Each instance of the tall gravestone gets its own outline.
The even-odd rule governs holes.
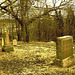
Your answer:
[[[67,67],[73,64],[74,62],[73,49],[73,37],[71,36],[62,36],[64,37],[59,37],[57,38],[56,51],[56,56],[55,63],[60,66],[65,67]]]
[[[0,53],[2,50],[2,38],[0,36]]]
[[[2,51],[9,52],[7,51],[12,51],[13,49],[13,48],[10,43],[9,34],[10,33],[6,32],[5,41],[5,43],[3,47],[2,46]]]
[[[2,48],[4,45],[4,39],[2,37]]]
[[[6,33],[5,41],[5,45],[10,45],[9,35],[7,31]]]
[[[2,37],[0,37],[0,53],[2,50],[3,45],[4,47],[4,41]]]

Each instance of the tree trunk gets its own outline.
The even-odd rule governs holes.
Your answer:
[[[41,35],[40,26],[40,22],[38,20],[38,41],[41,41]]]
[[[18,23],[18,32],[17,33],[18,37],[18,41],[21,41],[21,34],[20,29],[20,25]]]
[[[21,35],[24,42],[29,42],[29,33],[27,27],[28,26],[24,23],[21,27]]]
[[[12,25],[12,40],[14,39],[13,32],[13,28],[14,30],[13,22]]]
[[[25,29],[26,35],[26,42],[29,42],[29,34],[26,23],[25,25]]]

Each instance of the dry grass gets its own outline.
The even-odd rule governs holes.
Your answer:
[[[8,52],[0,52],[0,75],[75,75],[75,65],[72,66],[68,68],[63,68],[53,65],[52,66],[53,60],[55,58],[56,54],[56,44],[54,43],[55,44],[48,42],[49,43],[43,42],[37,42],[31,43],[33,42],[27,43],[21,43],[19,42],[17,46],[14,46],[14,51],[12,52],[6,53]]]

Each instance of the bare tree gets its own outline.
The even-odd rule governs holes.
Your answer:
[[[23,33],[22,33],[23,35],[22,35],[24,37],[23,39],[24,39],[24,41],[27,41],[28,42],[29,31],[28,33],[27,26],[35,20],[38,18],[39,18],[45,15],[47,15],[47,13],[51,12],[51,11],[54,11],[58,9],[62,9],[64,5],[64,6],[69,3],[69,2],[73,0],[67,0],[65,1],[65,0],[61,0],[61,3],[58,6],[55,6],[55,5],[59,0],[53,0],[54,2],[53,2],[54,3],[54,6],[50,8],[47,8],[48,10],[41,14],[40,14],[31,18],[28,18],[28,13],[33,3],[33,1],[35,2],[34,0],[6,0],[0,3],[0,10],[2,13],[8,13],[11,14],[19,23],[20,24],[23,31]],[[39,7],[38,6],[33,6],[38,9]],[[40,0],[35,0],[39,2]],[[19,12],[17,13],[17,11]],[[46,8],[45,8],[46,9]],[[25,36],[24,36],[25,35]]]

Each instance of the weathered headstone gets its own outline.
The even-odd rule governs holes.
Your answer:
[[[50,44],[48,45],[50,46],[56,47],[56,42],[52,41],[51,41],[46,44]]]
[[[2,50],[2,38],[0,36],[0,53]]]
[[[6,51],[12,51],[13,49],[13,48],[10,43],[9,35],[7,31],[6,34],[5,39],[5,43],[3,47],[2,46],[2,51],[8,52]]]
[[[2,48],[4,45],[4,39],[2,37]]]
[[[73,64],[74,62],[73,49],[73,37],[71,36],[64,36],[62,37],[58,37],[57,40],[56,49],[57,47],[56,52],[56,56],[55,63],[63,67],[67,67]]]
[[[7,31],[6,33],[5,41],[5,45],[10,45],[9,35]]]
[[[0,37],[0,53],[2,50],[3,45],[4,47],[4,41],[2,37]]]
[[[15,38],[13,41],[13,45],[17,46],[15,45],[17,45],[17,40]]]

